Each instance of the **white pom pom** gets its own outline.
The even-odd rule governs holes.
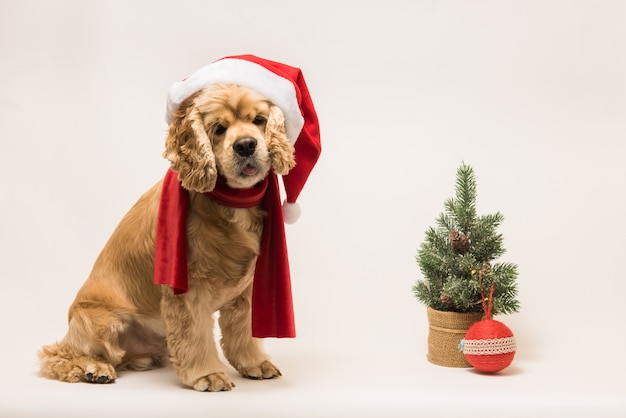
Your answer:
[[[283,205],[283,214],[284,222],[288,224],[292,224],[296,223],[299,218],[301,214],[301,209],[300,205],[296,202],[294,203],[290,203],[284,200]]]

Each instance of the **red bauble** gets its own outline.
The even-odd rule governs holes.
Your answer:
[[[477,369],[484,372],[497,372],[505,368],[510,365],[514,357],[516,350],[516,344],[514,336],[511,330],[504,323],[490,319],[486,319],[476,323],[469,328],[463,341],[463,352],[468,362]]]

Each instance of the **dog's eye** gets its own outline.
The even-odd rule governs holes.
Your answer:
[[[264,116],[258,115],[254,118],[253,123],[253,124],[257,125],[261,125],[265,123],[267,119]]]
[[[215,135],[222,135],[226,132],[227,128],[220,124],[218,124],[213,128],[215,129],[213,131]]]

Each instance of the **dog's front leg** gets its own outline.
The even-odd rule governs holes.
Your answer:
[[[216,345],[213,337],[214,321],[212,316],[213,312],[206,303],[194,303],[196,297],[195,290],[191,289],[188,293],[181,295],[174,295],[171,289],[164,286],[161,304],[161,313],[166,325],[167,341],[171,363],[175,369],[180,380],[184,384],[198,391],[205,391],[214,392],[231,390],[234,386],[227,374],[227,368],[219,359]]]
[[[271,379],[282,375],[279,369],[269,361],[269,357],[263,349],[263,340],[253,337],[251,323],[251,303],[252,285],[250,285],[243,294],[236,298],[220,309],[219,322],[222,334],[221,343],[224,355],[231,364],[242,376],[252,379]]]

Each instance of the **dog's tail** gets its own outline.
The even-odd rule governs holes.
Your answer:
[[[82,380],[82,371],[78,369],[74,366],[74,361],[79,355],[71,347],[64,343],[60,343],[56,342],[55,344],[43,346],[38,355],[40,363],[40,374],[44,377],[70,382],[77,382]]]

